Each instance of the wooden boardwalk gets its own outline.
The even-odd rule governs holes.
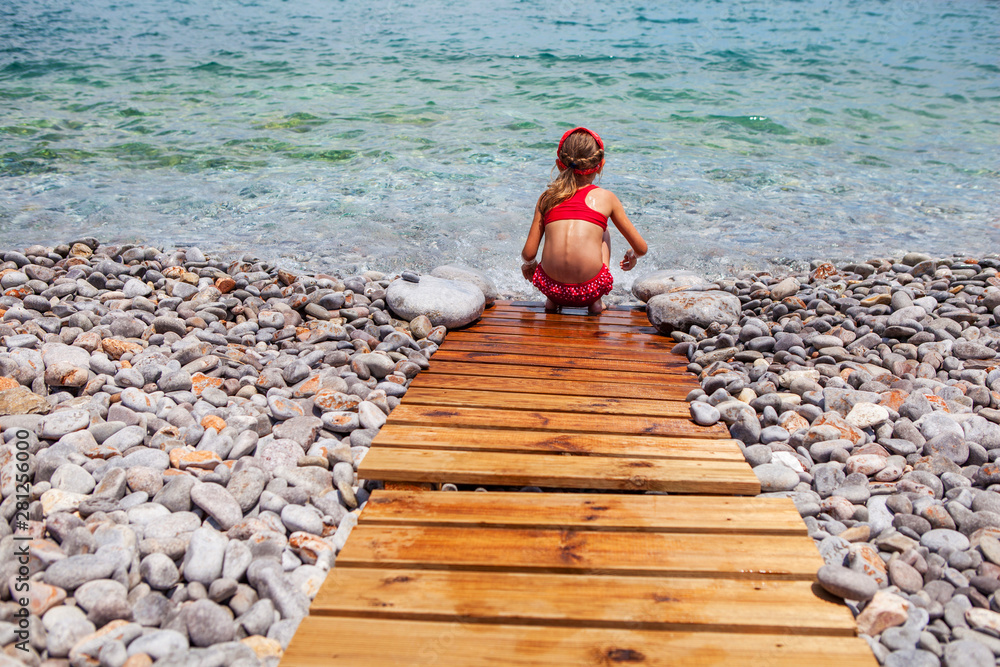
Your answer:
[[[755,498],[760,485],[724,426],[700,427],[691,422],[684,397],[699,384],[686,370],[687,359],[669,353],[673,343],[650,328],[644,313],[613,309],[598,317],[547,313],[533,305],[500,303],[468,330],[451,332],[426,371],[417,376],[359,468],[359,478],[384,481],[400,490],[375,491],[283,659],[284,665],[877,665],[866,643],[854,635],[854,622],[847,608],[825,595],[813,581],[822,561],[791,500]],[[460,492],[407,490],[407,486],[444,484],[459,484]],[[503,493],[532,485],[548,493]]]

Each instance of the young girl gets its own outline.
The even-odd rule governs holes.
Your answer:
[[[580,126],[566,132],[558,143],[556,164],[560,173],[539,198],[526,242],[522,251],[522,274],[547,297],[545,308],[552,311],[561,306],[588,306],[589,313],[600,313],[604,308],[601,297],[611,291],[613,282],[608,266],[610,259],[610,235],[607,229],[608,216],[632,248],[625,253],[620,265],[626,272],[635,267],[638,258],[647,253],[647,244],[629,220],[619,199],[611,192],[592,184],[604,165],[604,144],[596,133]],[[534,259],[543,235],[545,239],[541,265]]]

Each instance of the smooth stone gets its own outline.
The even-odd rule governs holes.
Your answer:
[[[858,632],[872,636],[878,635],[888,628],[899,626],[906,622],[911,603],[899,596],[884,590],[879,590],[856,619]]]
[[[817,573],[817,578],[821,586],[832,594],[847,599],[863,601],[870,600],[879,590],[878,584],[873,578],[849,568],[837,565],[824,565]]]
[[[250,467],[233,473],[226,487],[229,492],[239,505],[243,513],[250,511],[257,503],[268,481],[268,475],[258,468]]]
[[[96,488],[96,483],[92,475],[81,466],[70,463],[66,463],[58,467],[52,475],[50,482],[53,488],[73,493],[86,495],[91,493]]]
[[[222,574],[223,564],[229,540],[226,535],[208,527],[203,527],[193,532],[188,549],[181,569],[186,580],[191,581],[196,581],[208,586]]]
[[[960,640],[950,642],[944,646],[943,667],[993,667],[995,663],[993,652],[983,644],[972,640]]]
[[[240,505],[225,487],[211,483],[196,483],[191,489],[190,493],[191,501],[203,510],[217,522],[222,530],[227,530],[243,519],[243,512]]]
[[[87,428],[91,420],[89,412],[85,410],[74,410],[59,410],[43,417],[39,425],[39,437],[51,440],[57,440],[67,434]]]
[[[429,274],[434,277],[449,280],[471,283],[483,292],[486,307],[492,306],[498,297],[498,292],[494,283],[486,274],[473,268],[459,264],[451,264],[435,267]]]
[[[379,429],[385,424],[387,417],[385,413],[376,405],[369,401],[362,401],[358,406],[358,416],[361,427],[367,429]]]
[[[43,575],[43,579],[47,584],[71,591],[90,581],[107,578],[115,571],[116,563],[112,560],[96,554],[83,554],[69,557],[50,564]]]
[[[69,655],[71,650],[80,640],[96,631],[94,624],[87,619],[83,611],[79,607],[63,605],[51,609],[42,616],[42,623],[46,631],[46,645],[50,658],[63,658]]]
[[[482,290],[470,283],[452,280],[446,280],[425,274],[417,284],[399,279],[392,282],[387,288],[385,300],[388,308],[400,318],[409,321],[421,315],[426,315],[434,326],[444,326],[450,329],[464,326],[480,318],[486,305],[486,298]]]
[[[290,532],[302,531],[317,535],[321,535],[323,531],[323,523],[322,518],[317,511],[309,507],[298,506],[289,504],[282,509],[281,514],[281,520]]]
[[[152,553],[141,560],[140,567],[140,573],[143,579],[152,588],[158,590],[168,590],[179,581],[180,573],[174,561],[166,555],[161,553]]]
[[[685,290],[691,287],[702,288],[709,286],[710,282],[701,276],[690,271],[673,269],[660,271],[642,276],[633,282],[631,292],[640,301],[647,302],[654,296],[679,290]]]
[[[687,331],[692,325],[706,328],[716,322],[728,326],[737,322],[741,313],[741,304],[737,297],[729,293],[717,291],[691,292],[690,291],[656,295],[647,302],[647,314],[650,321],[659,331],[669,334],[674,331]]]
[[[936,655],[930,651],[918,649],[904,649],[894,651],[887,657],[883,663],[883,667],[940,667],[940,661]]]
[[[233,640],[235,631],[232,613],[226,608],[206,599],[202,599],[194,602],[183,610],[191,645],[204,647],[211,646]]]
[[[921,535],[920,544],[934,552],[936,552],[946,547],[950,548],[954,550],[963,551],[969,548],[970,544],[968,537],[955,530],[941,528],[937,529],[933,529]]]
[[[127,650],[130,657],[139,654],[146,654],[155,661],[174,654],[179,654],[189,649],[189,643],[187,635],[172,629],[164,629],[160,630],[154,630],[132,641],[128,646]]]
[[[161,490],[157,492],[153,499],[155,503],[162,505],[172,512],[183,512],[191,509],[191,491],[197,482],[194,478],[187,476],[176,476],[166,482]]]
[[[101,579],[88,582],[80,586],[74,593],[73,597],[76,605],[88,612],[104,598],[126,598],[128,591],[125,586],[117,581],[106,579]]]
[[[888,574],[891,583],[895,585],[903,591],[911,594],[915,593],[923,587],[923,578],[919,572],[910,565],[898,558],[893,558],[888,564]]]
[[[704,426],[710,426],[718,422],[720,418],[720,414],[716,407],[700,401],[693,401],[689,406],[692,418],[697,424]]]
[[[797,473],[784,465],[775,463],[765,463],[752,469],[760,482],[762,492],[790,491],[798,484],[800,480]]]

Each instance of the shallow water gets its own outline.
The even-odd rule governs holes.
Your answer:
[[[1000,3],[991,0],[787,1],[617,2],[582,8],[569,1],[475,3],[475,10],[455,2],[212,1],[6,0],[0,14],[0,247],[61,242],[86,233],[105,240],[198,245],[206,250],[247,250],[307,269],[424,269],[455,260],[486,270],[504,291],[525,291],[517,259],[535,200],[549,178],[557,139],[566,128],[583,123],[600,132],[608,144],[608,165],[601,184],[616,192],[652,249],[635,274],[612,271],[622,287],[646,270],[683,267],[714,274],[742,267],[769,268],[815,258],[860,259],[912,249],[938,253],[995,251],[1000,237],[1000,32]]]

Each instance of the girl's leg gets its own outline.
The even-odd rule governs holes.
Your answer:
[[[546,311],[558,311],[560,307],[556,304],[549,298],[546,298],[545,305],[544,307]]]
[[[602,240],[602,258],[605,265],[610,267],[610,232],[605,229]],[[591,303],[588,308],[588,313],[597,314],[604,310],[604,305],[602,299],[598,298],[595,302]]]

